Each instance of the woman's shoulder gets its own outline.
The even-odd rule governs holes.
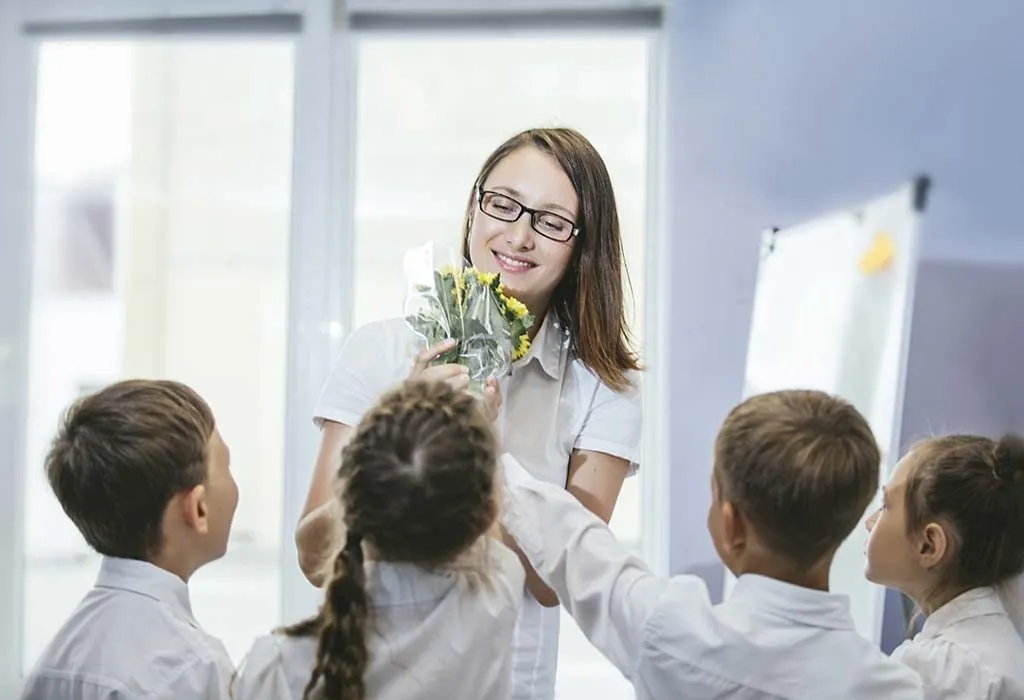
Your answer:
[[[566,375],[563,379],[563,388],[566,381],[575,387],[574,393],[578,400],[589,406],[591,410],[597,408],[602,411],[610,411],[616,414],[627,415],[640,414],[643,405],[642,372],[631,370],[626,373],[628,384],[624,389],[616,390],[603,381],[596,373],[579,359],[571,359],[566,365]]]
[[[345,337],[335,365],[361,371],[388,372],[396,366],[406,367],[416,350],[416,337],[403,318],[391,318],[368,322],[357,327]]]
[[[404,348],[415,340],[415,335],[403,317],[394,317],[392,318],[373,320],[358,326],[349,333],[345,340],[346,345],[357,342],[379,347],[395,346]]]
[[[594,393],[605,393],[629,402],[633,397],[640,395],[642,388],[642,377],[643,373],[639,370],[626,370],[625,374],[627,381],[627,386],[621,390],[615,390],[600,378],[596,372],[578,358],[570,358],[566,364],[566,374],[578,384]]]

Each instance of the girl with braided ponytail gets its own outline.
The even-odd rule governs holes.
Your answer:
[[[1011,435],[997,441],[975,435],[952,435],[924,441],[913,447],[898,464],[883,491],[883,506],[868,519],[867,577],[874,582],[898,589],[911,598],[927,617],[921,632],[896,650],[893,656],[916,670],[924,678],[926,700],[1019,700],[1024,698],[1024,642],[1021,637],[1019,600],[1024,569],[1024,439]]]
[[[408,382],[383,397],[360,422],[344,449],[336,480],[341,549],[332,559],[323,603],[317,616],[257,640],[237,677],[235,700],[405,700],[433,698],[476,700],[508,697],[511,680],[512,642],[526,576],[517,555],[488,533],[496,532],[496,440],[492,418],[481,401],[444,383]]]

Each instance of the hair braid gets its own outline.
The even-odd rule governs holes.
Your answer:
[[[334,569],[318,616],[284,629],[291,636],[318,636],[315,665],[302,700],[365,700],[365,676],[370,655],[367,646],[370,596],[366,588],[362,545],[365,539],[379,561],[402,562],[425,568],[450,566],[491,528],[495,517],[496,437],[476,398],[443,384],[413,381],[384,395],[360,422],[343,451],[337,482],[347,536],[345,546],[334,560]]]
[[[361,535],[350,530],[345,546],[336,557],[333,577],[327,587],[325,603],[321,612],[322,625],[319,632],[315,667],[303,695],[304,700],[323,698],[327,700],[364,700],[366,693],[364,677],[368,661],[366,634],[368,619],[368,598],[365,587],[365,576]],[[314,694],[321,680],[323,684],[319,693]]]

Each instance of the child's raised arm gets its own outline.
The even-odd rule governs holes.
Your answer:
[[[506,506],[503,510],[503,523],[538,573],[554,591],[591,643],[616,665],[632,681],[639,662],[644,629],[668,582],[650,572],[644,563],[622,547],[603,521],[584,507],[565,489],[536,480],[509,454],[502,457],[506,480]]]

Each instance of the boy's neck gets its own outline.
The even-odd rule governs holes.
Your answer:
[[[150,563],[175,575],[187,584],[192,576],[201,564],[197,565],[192,557],[188,556],[181,552],[177,552],[171,547],[164,547],[162,551],[150,559]]]
[[[760,560],[755,560],[745,563],[741,570],[737,572],[737,576],[744,574],[755,574],[807,589],[829,592],[829,582],[831,565],[832,561],[830,556],[808,568],[800,568],[786,562],[780,562],[777,556]]]

